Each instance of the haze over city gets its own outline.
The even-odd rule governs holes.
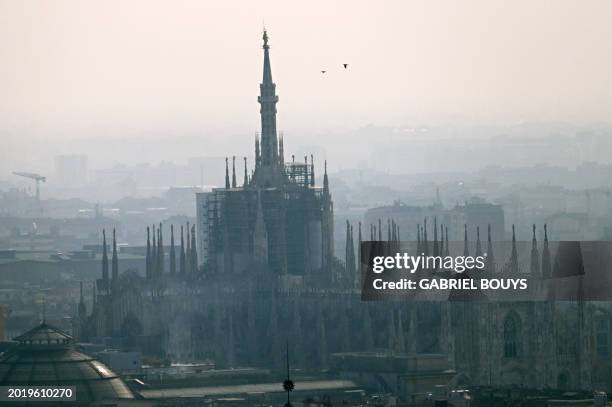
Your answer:
[[[443,127],[454,137],[504,134],[503,127],[526,123],[564,123],[608,135],[612,104],[612,56],[605,45],[612,37],[608,19],[612,6],[608,1],[563,1],[483,1],[461,2],[431,1],[316,1],[296,4],[287,2],[113,1],[0,2],[0,136],[4,143],[3,171],[24,164],[19,158],[29,154],[40,158],[46,152],[62,153],[63,145],[87,150],[87,143],[75,144],[72,139],[110,140],[136,137],[151,141],[152,153],[144,147],[133,161],[163,161],[154,147],[155,139],[193,137],[215,146],[199,154],[220,154],[223,146],[250,139],[259,126],[255,95],[261,75],[258,59],[262,26],[269,27],[274,61],[272,68],[279,93],[279,130],[292,135],[294,144],[321,144],[329,134],[349,134],[368,125],[398,128]],[[85,151],[95,165],[112,165],[123,158],[96,146],[95,152]],[[166,160],[179,161],[184,151],[162,149]],[[473,130],[473,126],[503,126],[490,132]]]

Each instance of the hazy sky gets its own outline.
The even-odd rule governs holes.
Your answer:
[[[257,97],[262,68],[261,33],[263,21],[269,30],[273,76],[277,86],[280,129],[357,127],[370,123],[385,125],[408,125],[418,123],[514,123],[522,121],[609,121],[612,117],[612,1],[473,0],[469,1],[335,1],[331,0],[275,1],[38,1],[0,0],[0,135],[48,134],[50,138],[73,135],[169,132],[196,129],[215,131],[226,128],[258,130]]]

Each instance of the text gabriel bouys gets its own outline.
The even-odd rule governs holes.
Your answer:
[[[375,279],[373,282],[374,289],[381,290],[400,290],[413,289],[417,288],[426,290],[433,289],[439,289],[443,290],[450,289],[462,289],[467,290],[484,289],[523,290],[527,288],[527,279],[486,279],[474,280],[469,278],[461,279],[443,279],[421,279],[417,281],[406,279],[402,279],[398,281],[384,281],[381,279]]]

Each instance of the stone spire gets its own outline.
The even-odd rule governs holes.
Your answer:
[[[378,241],[382,241],[382,222],[380,218],[378,220]]]
[[[468,237],[467,224],[464,224],[464,250],[463,255],[467,257],[468,255],[469,257],[469,248]]]
[[[119,270],[118,272],[118,257],[116,241],[116,233],[115,228],[113,228],[113,232],[112,253],[112,261],[111,266],[112,274],[111,272],[112,278],[112,288],[115,289],[117,288]]]
[[[445,226],[445,256],[449,256],[450,254],[449,241],[448,232],[448,228],[449,227]]]
[[[540,271],[540,261],[538,249],[537,245],[536,232],[536,226],[537,225],[533,224],[532,229],[533,230],[532,237],[531,263],[530,271],[532,276],[536,276]]]
[[[547,230],[547,226],[548,225],[544,224],[544,238],[542,256],[541,272],[542,278],[551,278],[551,258]]]
[[[325,159],[324,164],[324,168],[323,187],[324,195],[329,196],[329,183],[327,171],[327,162]]]
[[[312,153],[311,155],[311,169],[310,184],[313,188],[315,185],[315,178],[314,159]]]
[[[440,225],[440,243],[439,252],[440,256],[444,256],[445,254],[444,235],[444,227],[442,223]]]
[[[420,224],[417,224],[417,255],[420,255],[422,251],[421,236],[421,229]]]
[[[243,187],[246,188],[248,184],[247,164],[247,156],[243,157],[244,163],[244,172]]]
[[[516,244],[515,225],[512,225],[512,248],[510,258],[508,262],[508,271],[515,273],[519,272],[518,260],[518,256]]]
[[[278,97],[275,92],[275,85],[272,80],[272,76],[267,31],[264,30],[263,37],[264,60],[263,73],[263,79],[260,85],[260,95],[257,102],[261,105],[260,111],[261,119],[261,161],[262,166],[276,166],[278,162],[276,119],[277,110],[275,105],[278,101]]]
[[[171,233],[170,240],[171,238],[170,247],[170,274],[175,276],[176,272],[176,261],[175,246],[174,233],[173,224],[171,224],[170,229]]]
[[[106,237],[105,231],[103,228],[103,241],[102,264],[102,279],[104,287],[103,286],[104,290],[108,290],[109,271],[108,258],[107,250]]]
[[[146,263],[145,265],[146,269],[146,278],[148,279],[150,278],[151,270],[151,253],[150,232],[150,228],[151,227],[147,226],[147,242]]]
[[[482,256],[482,251],[480,237],[480,231],[479,226],[477,226],[476,231],[477,233],[476,248],[475,256]]]
[[[284,168],[284,139],[283,141],[284,137],[282,133],[280,134],[279,143],[279,165],[280,165],[283,170]]]
[[[486,269],[488,273],[494,273],[496,268],[493,248],[492,241],[491,226],[492,225],[488,224],[487,233],[487,252],[486,265]]]
[[[160,222],[158,231],[159,235],[158,244],[158,264],[157,273],[158,277],[159,277],[164,274],[165,264],[165,257],[163,245],[163,241],[162,222],[161,224]]]
[[[361,275],[361,261],[362,253],[361,255],[362,235],[362,225],[360,220],[358,223],[358,245],[356,263],[358,279],[358,284],[359,282],[360,283]],[[360,286],[360,284],[359,283],[358,287]]]
[[[151,278],[154,278],[156,273],[158,257],[157,252],[156,233],[157,233],[155,225],[152,225],[152,243],[151,264]]]
[[[196,225],[192,225],[191,232],[191,256],[190,260],[191,270],[194,273],[198,271],[198,262],[196,245],[195,226]]]
[[[230,188],[230,184],[229,171],[228,157],[226,157],[225,160],[225,188],[228,189]]]
[[[180,243],[179,264],[179,274],[184,275],[186,271],[186,264],[185,251],[184,236],[184,232],[183,225],[181,225],[181,233]]]
[[[186,231],[185,229],[186,236],[185,263],[185,272],[190,274],[191,270],[191,258],[190,237],[190,226],[188,221],[186,224]]]
[[[304,182],[305,187],[310,185],[309,178],[308,161],[308,157],[306,156],[304,156],[305,162]]]
[[[428,239],[427,230],[427,218],[424,218],[423,232],[422,241],[422,250],[425,256],[429,255]]]
[[[232,188],[236,188],[237,186],[236,173],[235,164],[236,158],[234,155],[232,158]]]
[[[433,256],[437,256],[440,254],[439,251],[439,246],[437,234],[437,217],[434,217],[433,234],[434,232],[433,239]]]

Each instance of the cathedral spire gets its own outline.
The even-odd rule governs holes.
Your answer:
[[[438,217],[434,216],[433,234],[433,256],[438,256],[439,254],[439,247],[437,233],[438,229],[437,228],[437,218]]]
[[[182,224],[180,229],[181,231],[180,243],[179,264],[179,273],[184,276],[186,269],[186,263],[185,252],[184,231],[183,226]]]
[[[247,164],[247,157],[243,157],[244,161],[244,174],[243,187],[246,188],[248,184]]]
[[[186,236],[186,240],[185,259],[186,257],[185,265],[185,269],[186,273],[190,273],[191,271],[191,257],[190,236],[190,225],[188,221],[186,224],[186,231],[185,229]]]
[[[464,256],[469,256],[469,248],[468,237],[467,224],[464,224]]]
[[[198,271],[198,262],[196,246],[195,225],[192,225],[191,230],[191,257],[190,262],[191,268],[191,272],[194,273]]]
[[[323,190],[325,195],[328,195],[329,193],[329,183],[327,171],[327,162],[325,159],[324,165],[324,169],[323,186]]]
[[[311,173],[310,184],[313,188],[315,185],[315,176],[314,163],[314,159],[312,153],[311,156]]]
[[[428,239],[427,228],[427,218],[424,218],[423,230],[422,241],[422,249],[425,256],[429,255]]]
[[[146,278],[148,279],[150,278],[151,266],[151,253],[150,232],[150,228],[151,227],[147,226],[147,242],[146,261],[146,265],[145,263],[146,271]]]
[[[531,263],[530,271],[533,276],[537,275],[540,271],[540,262],[536,236],[536,226],[534,223],[532,229],[533,230],[532,239]]]
[[[228,161],[228,157],[226,157],[225,160],[225,188],[228,189],[230,188],[229,169]]]
[[[170,237],[170,274],[175,275],[176,273],[176,259],[175,248],[174,231],[173,224],[171,224],[170,227],[171,236]]]
[[[445,256],[449,256],[450,253],[449,244],[448,228],[449,227],[445,226]]]
[[[481,242],[480,239],[480,231],[479,226],[477,226],[476,231],[477,233],[476,248],[475,256],[482,256]]]
[[[108,289],[108,277],[109,279],[108,270],[108,256],[107,252],[106,235],[104,228],[102,232],[103,236],[103,242],[102,263],[102,276],[103,284],[105,285],[103,289],[106,290]]]
[[[260,113],[261,117],[261,144],[262,166],[275,166],[278,161],[276,122],[276,104],[278,101],[278,97],[275,92],[275,85],[272,80],[271,66],[270,61],[268,39],[267,31],[264,29],[263,37],[264,61],[262,82],[260,85],[260,95],[257,102],[261,105]]]
[[[487,272],[492,273],[496,272],[495,271],[495,262],[492,242],[491,227],[490,223],[489,225],[488,223],[487,232],[487,249],[486,268]]]
[[[118,257],[116,241],[116,233],[115,228],[113,228],[113,232],[112,253],[112,274],[113,286],[117,283],[118,279]]]
[[[232,159],[232,188],[236,188],[237,186],[236,174],[235,165],[235,156],[233,156]]]
[[[305,188],[306,187],[310,185],[309,179],[308,164],[308,157],[306,156],[304,156],[305,162],[304,182],[304,184]]]
[[[516,240],[515,225],[513,223],[512,228],[512,246],[510,258],[508,262],[508,269],[510,272],[519,273],[518,256],[516,242]]]

